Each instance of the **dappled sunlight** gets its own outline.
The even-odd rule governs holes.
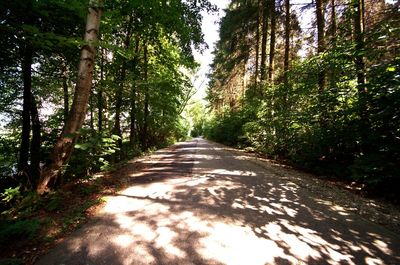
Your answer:
[[[117,235],[112,241],[119,246],[123,247],[127,247],[131,245],[134,242],[135,238],[131,235],[127,234],[129,235]]]
[[[331,202],[322,200],[302,189],[296,184],[283,180],[249,161],[238,159],[231,153],[210,146],[207,142],[200,140],[182,144],[172,150],[173,156],[168,156],[168,149],[154,154],[151,160],[145,161],[145,169],[127,175],[129,187],[115,194],[108,195],[106,204],[97,220],[85,232],[85,238],[71,239],[65,242],[63,251],[88,255],[93,263],[97,261],[109,261],[113,264],[286,264],[399,264],[398,243],[390,237],[383,236],[379,227],[360,225],[357,217]]]
[[[223,223],[217,223],[213,225],[213,232],[208,236],[201,239],[200,242],[202,246],[199,251],[203,256],[217,260],[224,264],[261,264],[272,263],[277,256],[286,256],[283,251],[274,241],[261,238],[256,235],[249,227],[245,227]]]
[[[248,171],[232,170],[232,171],[224,169],[211,169],[206,173],[213,175],[223,175],[240,176],[255,176],[256,174],[254,172]]]

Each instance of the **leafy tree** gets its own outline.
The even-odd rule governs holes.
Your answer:
[[[230,49],[229,43],[245,43],[251,37],[257,38],[258,27],[251,27],[234,42],[223,34],[225,29],[234,28],[237,22],[230,18],[232,12],[252,12],[256,18],[265,6],[254,4],[250,6],[232,4],[221,22],[221,36],[216,48],[208,94],[208,98],[215,118],[206,123],[206,136],[218,141],[252,149],[279,158],[288,159],[298,165],[326,175],[334,175],[348,181],[358,180],[371,188],[383,187],[385,191],[397,185],[399,173],[393,165],[398,164],[397,157],[399,143],[396,139],[398,122],[397,98],[399,89],[398,76],[398,56],[396,52],[399,46],[398,29],[398,4],[389,4],[384,1],[360,0],[345,0],[317,1],[299,7],[286,0],[268,2],[270,25],[262,34],[269,34],[268,80],[255,85],[245,79],[263,66],[248,67],[257,63],[265,64],[266,57],[260,61],[251,52],[251,45],[244,49]],[[309,34],[301,29],[296,10],[310,9],[314,10],[314,27]],[[302,44],[307,44],[313,48],[304,49],[300,57],[299,51]],[[242,58],[244,63],[239,63],[231,58]],[[255,90],[263,91],[262,96],[255,94]],[[261,53],[268,46],[262,43]]]

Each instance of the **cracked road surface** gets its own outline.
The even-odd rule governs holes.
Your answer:
[[[148,164],[144,169],[128,174],[129,187],[108,198],[106,205],[99,214],[40,259],[37,264],[215,264],[236,264],[240,265],[261,264],[400,264],[400,236],[330,203],[293,183],[283,179],[266,168],[220,145],[201,139],[194,139],[157,152],[147,159],[137,162]]]

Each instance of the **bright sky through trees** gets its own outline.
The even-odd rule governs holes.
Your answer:
[[[201,64],[198,72],[194,80],[194,84],[197,90],[197,92],[195,96],[197,99],[201,99],[205,97],[205,90],[208,80],[206,76],[209,70],[209,66],[211,63],[213,58],[212,53],[214,46],[219,37],[218,29],[220,28],[218,23],[220,19],[224,14],[223,10],[227,7],[230,1],[228,0],[211,0],[210,2],[218,7],[219,11],[216,13],[210,14],[204,11],[202,13],[203,17],[202,30],[204,34],[205,40],[208,45],[208,49],[205,50],[202,54],[196,51],[194,53],[196,61]]]
[[[209,66],[211,64],[213,57],[212,52],[215,44],[219,37],[219,21],[222,16],[224,16],[224,10],[228,5],[230,1],[228,0],[211,0],[210,2],[218,7],[219,9],[218,13],[210,14],[204,11],[202,13],[203,17],[202,30],[204,34],[205,40],[208,44],[208,48],[202,54],[196,51],[194,51],[195,58],[198,63],[200,63],[200,67],[194,79],[194,85],[197,90],[195,97],[197,99],[201,99],[205,97],[206,93],[205,92],[208,80],[207,75],[210,69]],[[309,9],[308,10],[301,12],[300,19],[303,28],[311,28],[311,21],[313,17],[313,10]],[[292,0],[291,2],[294,4],[298,4],[310,2],[303,0]],[[394,4],[396,0],[384,0],[388,3]],[[297,5],[297,10],[299,7]]]

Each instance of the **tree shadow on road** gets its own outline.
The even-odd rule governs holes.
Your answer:
[[[101,214],[79,230],[43,258],[38,264],[400,264],[399,251],[400,241],[397,236],[386,230],[319,198],[295,184],[281,178],[259,166],[243,159],[219,147],[213,146],[204,141],[193,141],[181,144],[173,149],[166,149],[156,153],[153,160],[141,161],[149,165],[139,172],[132,172],[126,177],[130,187],[122,191],[115,196],[111,196]]]

